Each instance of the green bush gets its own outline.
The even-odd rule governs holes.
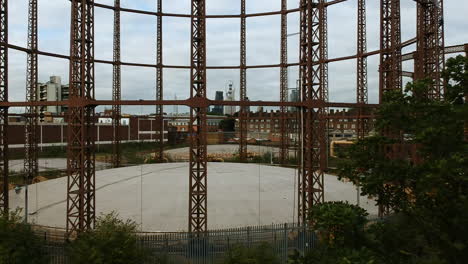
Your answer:
[[[363,209],[355,205],[350,204],[347,202],[325,202],[314,207],[309,216],[313,229],[318,232],[319,237],[322,243],[323,243],[330,247],[341,246],[349,244],[354,245],[362,239],[364,232],[364,227],[367,222],[367,218],[368,213]]]
[[[228,251],[222,264],[279,264],[280,262],[273,249],[268,243],[263,243],[255,247],[249,248],[242,245],[237,245]]]
[[[30,225],[23,222],[19,215],[20,211],[16,211],[10,215],[5,215],[0,217],[0,264],[37,264],[48,263],[47,258],[42,251],[42,245],[39,238],[34,233]]]
[[[71,243],[69,250],[70,259],[72,264],[106,264],[110,263],[115,264],[141,264],[149,257],[149,253],[138,245],[137,229],[138,225],[134,222],[130,220],[125,221],[120,219],[115,212],[102,216],[97,219],[96,228],[92,230],[79,235],[77,239]]]

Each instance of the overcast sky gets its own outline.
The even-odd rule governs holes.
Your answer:
[[[122,30],[121,39],[122,61],[154,64],[156,60],[156,17],[137,14],[121,13]],[[39,0],[39,50],[69,55],[70,2],[66,0]],[[280,60],[280,16],[247,18],[247,65],[265,64],[278,64]],[[212,66],[227,65],[239,65],[240,57],[240,19],[207,19],[207,64]],[[348,0],[347,2],[330,7],[328,12],[329,26],[329,58],[356,54],[356,38],[357,0]],[[184,18],[164,17],[163,22],[163,34],[164,64],[175,65],[190,65],[190,19]],[[332,63],[329,66],[329,78],[330,102],[355,102],[356,86],[356,60]],[[127,100],[138,99],[151,99],[155,97],[155,69],[122,66],[122,98]],[[468,0],[445,0],[445,22],[446,46],[468,43],[466,11],[468,10]],[[252,69],[247,72],[247,83],[248,97],[252,100],[279,100],[279,69]],[[95,55],[96,59],[112,60],[113,11],[107,9],[95,8]],[[27,47],[27,0],[9,0],[9,43]],[[9,85],[10,101],[25,101],[26,53],[10,50],[9,55]],[[188,98],[190,89],[190,70],[164,69],[164,99],[174,99],[175,94],[180,99]],[[39,82],[47,82],[50,75],[60,75],[64,83],[68,83],[68,60],[39,56]],[[239,70],[209,70],[207,74],[208,98],[214,99],[216,90],[224,90],[228,81],[232,80],[238,93]],[[368,22],[368,50],[376,50],[379,46],[379,0],[368,0],[367,16]],[[112,65],[96,64],[96,99],[112,99]],[[402,39],[406,40],[415,36],[416,7],[413,0],[402,0]],[[207,0],[207,14],[240,14],[240,0]],[[371,103],[377,102],[378,94],[378,56],[369,57],[369,95]],[[274,11],[280,10],[281,0],[247,0],[247,13]],[[190,13],[190,0],[164,0],[163,11],[170,13]],[[121,0],[122,7],[156,11],[156,0]],[[297,62],[299,53],[298,36],[291,36],[288,44],[289,62]],[[288,14],[288,33],[299,32],[299,17],[297,13]],[[141,113],[154,112],[153,107],[125,107],[124,112]],[[294,88],[298,75],[298,67],[290,67],[289,86]],[[297,8],[299,0],[288,0],[289,8]],[[114,0],[94,0],[97,2],[112,5]],[[412,71],[412,63],[404,63],[405,70]],[[405,49],[404,53],[415,49],[414,45]],[[165,112],[172,112],[174,107],[166,107]],[[186,110],[179,107],[179,112]]]

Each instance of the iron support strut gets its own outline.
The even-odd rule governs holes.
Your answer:
[[[121,24],[120,19],[120,0],[115,0],[114,5],[115,6],[114,13],[114,20],[113,53],[113,59],[114,63],[113,68],[113,96],[112,100],[117,102],[121,100],[121,50],[120,45],[121,41],[120,38],[121,32],[120,28]],[[113,132],[113,166],[116,168],[121,166],[121,134],[120,136],[121,128],[121,106],[116,104],[112,106],[112,112],[113,120],[112,118]]]
[[[364,55],[367,51],[367,45],[366,22],[366,0],[358,0],[358,13],[357,48],[357,52],[358,56],[357,61],[357,103],[366,104],[368,103],[368,92],[367,57]],[[357,139],[363,139],[368,134],[369,126],[369,119],[363,117],[364,113],[364,109],[361,107],[357,110],[359,111],[357,121],[358,122],[356,127],[357,131]]]
[[[95,106],[85,103],[94,100],[94,0],[71,0],[71,17],[70,80],[68,120],[67,171],[68,176],[67,187],[67,220],[66,224],[67,236],[70,238],[83,231],[94,228],[95,218],[95,140],[94,136],[95,128]]]
[[[281,0],[281,8],[282,12],[281,17],[281,52],[280,56],[281,60],[280,77],[280,102],[288,102],[288,69],[287,65],[288,61],[287,44],[287,33],[288,35],[287,25],[288,23],[286,9],[287,11],[287,0]],[[280,123],[280,143],[279,160],[280,164],[286,164],[289,157],[289,132],[288,125],[287,112],[288,108],[284,105],[280,107],[281,116]]]
[[[26,100],[30,102],[37,101],[38,66],[38,57],[37,53],[38,47],[38,9],[37,0],[29,0],[28,19],[28,47],[32,52],[27,54],[27,65],[26,88]],[[38,108],[35,106],[28,106],[25,110],[26,115],[25,122],[25,146],[24,150],[25,154],[24,163],[24,184],[29,185],[38,174]],[[26,186],[25,191],[25,222],[27,222],[28,212],[28,189]]]
[[[191,107],[190,114],[189,130],[190,142],[190,165],[189,196],[189,232],[194,233],[198,236],[207,231],[207,143],[206,139],[207,127],[207,105],[202,103]],[[191,23],[192,27],[191,34],[191,89],[190,98],[199,101],[206,101],[206,33],[205,0],[192,0],[192,14]]]
[[[323,64],[317,63],[322,58],[323,32],[322,33],[324,20],[321,15],[325,6],[323,0],[301,0],[300,7],[301,18],[300,35],[300,68],[302,101],[304,104],[301,108],[302,113],[301,128],[302,139],[301,148],[302,157],[299,181],[299,205],[298,220],[303,224],[307,223],[307,218],[313,207],[324,201],[324,171],[326,163],[326,138],[325,94],[321,74]]]
[[[428,79],[431,81],[429,90],[427,95],[429,98],[440,99],[442,98],[445,91],[445,82],[442,77],[442,72],[445,66],[444,37],[443,1],[444,0],[434,0],[436,1],[418,2],[417,6],[417,49],[415,57],[415,80]]]
[[[156,69],[156,100],[163,100],[163,41],[162,20],[162,16],[157,16],[157,39],[156,43],[157,51],[156,50],[157,56],[156,63],[158,67]],[[162,162],[164,158],[164,110],[163,105],[156,105],[156,121],[158,124],[158,134],[156,140],[157,144],[156,148],[155,159]],[[162,0],[157,0],[157,11],[162,14]]]
[[[2,178],[2,189],[0,192],[0,213],[8,214],[9,208],[9,180],[8,147],[8,106],[0,107],[0,174]],[[8,102],[8,50],[7,46],[0,46],[0,102]],[[0,0],[0,42],[8,43],[8,0]]]
[[[247,93],[246,66],[246,16],[245,18],[246,10],[246,5],[245,0],[241,0],[241,25],[240,48],[240,101],[244,102],[247,101]],[[248,113],[248,107],[242,106],[241,105],[239,115],[239,152],[240,160],[244,163],[247,159],[247,145]]]

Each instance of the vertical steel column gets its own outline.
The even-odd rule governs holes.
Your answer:
[[[8,213],[9,207],[9,197],[8,193],[9,189],[9,182],[8,145],[8,107],[1,107],[0,110],[0,174],[2,178],[2,189],[0,193],[0,211],[4,213]],[[8,102],[8,49],[6,45],[0,45],[0,102]],[[0,42],[4,43],[8,43],[8,0],[0,0]]]
[[[302,139],[302,147],[301,151],[302,155],[301,170],[299,182],[299,221],[303,223],[307,223],[307,217],[314,206],[324,201],[324,171],[326,155],[325,147],[326,149],[325,104],[325,96],[321,73],[323,64],[318,62],[323,58],[321,53],[323,50],[323,25],[324,21],[322,15],[324,6],[323,1],[311,0],[301,0],[300,5],[301,26],[300,29],[300,64],[302,103],[302,125],[301,129]]]
[[[443,3],[443,0],[436,0],[434,1],[419,1],[417,4],[417,36],[418,36],[415,66],[415,79],[422,79],[426,78],[432,81],[429,92],[427,96],[431,98],[439,98],[443,97],[445,84],[441,74],[445,66],[444,37]]]
[[[393,90],[402,90],[402,82],[401,73],[402,69],[401,56],[401,30],[400,7],[400,0],[381,0],[381,33],[380,48],[381,52],[380,57],[380,72],[379,77],[380,81],[379,86],[379,101],[381,104],[383,94],[388,91]]]
[[[282,0],[281,3],[281,47],[281,51],[280,86],[280,101],[283,103],[288,101],[288,56],[287,49],[288,51],[287,32],[288,32],[287,27],[288,23],[287,16],[287,0]],[[288,108],[285,106],[281,106],[280,109],[281,114],[280,125],[280,149],[279,156],[280,164],[285,164],[289,157],[289,135],[287,113]]]
[[[191,106],[189,127],[190,141],[190,161],[189,202],[189,232],[200,234],[207,231],[207,143],[206,139],[207,127],[207,108],[202,102],[194,106]],[[206,17],[205,0],[192,0],[191,16],[191,23],[192,27],[191,34],[191,99],[197,102],[206,101]]]
[[[115,8],[114,13],[114,25],[113,48],[113,96],[112,101],[117,102],[121,100],[121,49],[120,45],[121,41],[120,38],[121,32],[120,28],[121,24],[120,19],[120,0],[115,0],[114,3]],[[118,103],[112,106],[113,123],[113,166],[117,168],[121,166],[121,137],[120,133],[121,127],[121,107]]]
[[[328,63],[326,62],[328,59],[328,6],[327,4],[328,0],[319,0],[320,20],[321,23],[319,24],[321,37],[320,38],[321,43],[320,46],[320,63],[321,65],[320,70],[320,82],[322,86],[321,90],[323,94],[323,98],[325,102],[329,102],[328,67]],[[321,149],[321,157],[322,167],[325,171],[328,167],[329,141],[328,134],[328,117],[324,121],[325,129],[324,140],[324,144]],[[324,108],[324,115],[328,115],[328,108]]]
[[[68,237],[73,236],[80,232],[94,227],[95,219],[95,107],[92,103],[94,99],[94,0],[71,0],[71,14],[70,85],[68,120],[67,168],[68,176],[67,203],[67,220],[66,227]]]
[[[163,48],[162,15],[161,17],[162,9],[162,0],[157,0],[157,10],[158,14],[157,19],[157,39],[156,43],[157,51],[157,58],[156,62],[157,66],[156,73],[156,100],[163,100]],[[157,149],[155,155],[156,160],[162,161],[164,157],[164,109],[162,105],[156,105],[156,122],[159,123],[159,133],[156,139],[157,145]]]
[[[381,0],[381,36],[380,45],[381,49],[380,62],[380,68],[379,77],[380,81],[379,86],[379,104],[383,103],[383,97],[386,92],[393,91],[402,91],[402,80],[401,73],[402,69],[401,54],[401,31],[400,8],[400,0]],[[391,159],[398,155],[396,145],[394,144],[389,144],[384,146],[383,146],[387,158]],[[402,136],[397,133],[393,132],[388,129],[384,129],[382,132],[385,136],[393,138],[400,141]],[[390,207],[379,206],[379,216],[389,215],[390,211]]]
[[[28,48],[31,52],[27,54],[26,100],[26,101],[31,102],[37,101],[38,69],[38,57],[37,53],[38,47],[38,30],[37,25],[38,9],[37,0],[29,0],[28,19]],[[38,170],[38,108],[34,106],[27,106],[25,111],[26,115],[25,134],[25,155],[24,162],[25,184],[30,184],[33,178],[37,176]]]
[[[364,55],[367,51],[367,45],[366,22],[366,0],[358,0],[358,7],[357,40],[357,104],[368,104],[368,82],[367,61],[367,57]],[[361,106],[358,110],[357,127],[356,125],[358,139],[363,139],[368,132],[368,124],[369,120],[362,117],[364,109]]]
[[[241,0],[241,25],[240,48],[240,101],[247,101],[247,97],[246,64],[246,5],[245,0]],[[239,153],[241,161],[245,162],[247,158],[247,134],[248,124],[247,111],[248,107],[241,106],[239,116]]]

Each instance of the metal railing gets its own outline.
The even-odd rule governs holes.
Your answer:
[[[295,224],[274,224],[272,225],[212,230],[198,237],[186,232],[168,233],[139,233],[139,245],[151,252],[151,259],[146,263],[163,264],[214,264],[221,263],[229,251],[234,248],[240,246],[247,248],[254,248],[264,244],[268,244],[280,262],[286,264],[288,259],[289,255],[296,251],[304,252],[315,247],[317,239],[314,233],[306,227]],[[35,230],[44,241],[44,252],[49,258],[51,264],[63,264],[68,263],[65,237],[63,231],[55,229],[45,229],[40,227]]]

